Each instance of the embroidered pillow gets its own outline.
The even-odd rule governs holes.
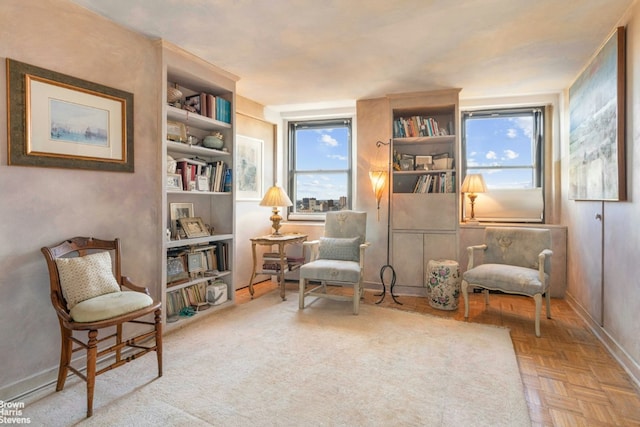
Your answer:
[[[77,304],[85,300],[109,293],[116,292],[121,290],[117,281],[113,275],[111,259],[109,252],[103,251],[82,257],[68,258],[59,258],[55,260],[59,273],[62,291],[67,303],[68,309],[73,308]]]
[[[360,239],[359,237],[349,238],[331,238],[324,237],[320,238],[319,251],[319,258],[321,259],[342,260],[359,262],[359,251]]]

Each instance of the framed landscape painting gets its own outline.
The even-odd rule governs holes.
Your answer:
[[[261,200],[263,193],[263,150],[264,142],[261,140],[241,135],[237,135],[237,149],[236,168],[237,198],[240,200]]]
[[[133,94],[20,62],[7,58],[8,126],[9,130],[8,147],[8,164],[13,165],[52,167],[127,172],[134,172],[133,109]]]
[[[625,135],[625,28],[619,26],[571,87],[569,92],[570,128],[569,189],[569,198],[575,200],[624,201],[626,197]]]

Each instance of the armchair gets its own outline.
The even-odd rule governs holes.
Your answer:
[[[326,216],[324,236],[319,240],[303,243],[307,248],[310,255],[310,261],[300,267],[299,292],[299,309],[305,309],[305,297],[310,296],[353,302],[353,313],[357,315],[359,311],[359,303],[363,293],[362,283],[364,266],[364,255],[365,249],[369,244],[365,242],[366,238],[366,213],[351,211],[327,212]],[[342,285],[353,285],[353,295],[338,295],[327,292],[327,283]],[[310,289],[306,289],[309,281],[320,282],[320,284]]]
[[[549,230],[536,228],[498,227],[487,227],[485,231],[484,244],[467,247],[469,258],[468,269],[463,274],[461,288],[465,305],[464,317],[469,318],[469,308],[468,291],[469,287],[479,287],[484,289],[485,303],[489,304],[489,290],[497,290],[507,293],[531,296],[535,302],[535,335],[540,338],[540,317],[543,294],[546,299],[546,310],[547,318],[551,319],[549,285],[551,261],[551,234]],[[483,263],[474,267],[474,255],[483,254]]]
[[[50,295],[53,307],[58,317],[61,334],[61,351],[56,390],[61,391],[64,387],[68,371],[73,372],[87,383],[87,418],[93,414],[93,398],[96,376],[142,356],[155,350],[157,356],[158,376],[162,376],[162,340],[161,303],[150,298],[148,289],[134,285],[129,278],[121,275],[121,252],[119,238],[111,241],[82,237],[75,237],[52,246],[40,248],[47,262],[50,280]],[[86,350],[86,375],[78,368],[73,367],[71,357],[78,350]],[[123,341],[123,326],[126,322],[151,326],[153,330],[149,328],[137,329],[134,336]],[[97,370],[97,359],[114,353],[114,357],[107,366]],[[98,331],[106,328],[115,328],[115,333],[110,329],[109,334],[98,339]],[[105,341],[113,339],[110,346],[98,349]],[[154,320],[142,320],[141,317],[152,316]],[[132,349],[131,353],[122,354],[126,348]],[[79,337],[74,337],[74,332],[79,332]]]

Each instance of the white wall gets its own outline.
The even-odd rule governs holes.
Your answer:
[[[124,254],[124,272],[142,285],[150,287],[153,296],[159,299],[160,285],[159,187],[158,88],[160,66],[150,40],[113,24],[65,0],[3,0],[0,4],[0,81],[6,82],[5,57],[129,92],[134,93],[135,157],[135,173],[123,173],[13,166],[7,166],[6,84],[0,84],[0,136],[3,146],[0,150],[0,312],[0,344],[0,400],[7,400],[56,375],[59,354],[59,326],[49,298],[49,278],[40,248],[77,235],[107,238],[121,237]]]

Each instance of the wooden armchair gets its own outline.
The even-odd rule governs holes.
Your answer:
[[[119,239],[109,241],[83,237],[75,237],[53,246],[40,248],[47,262],[50,279],[50,297],[58,317],[61,333],[61,352],[56,391],[63,390],[69,369],[87,383],[87,418],[93,414],[93,396],[96,376],[155,350],[157,357],[158,375],[162,377],[162,338],[161,303],[150,298],[148,289],[134,285],[129,278],[121,275],[121,252]],[[153,330],[138,331],[136,336],[123,340],[123,326],[126,322],[153,326]],[[86,375],[81,373],[79,368],[71,366],[73,352],[86,349]],[[115,352],[115,359],[109,359],[109,365],[97,370],[97,360]],[[98,339],[98,330],[113,327],[107,335]],[[74,338],[74,331],[86,331],[86,338]],[[153,321],[140,319],[148,315],[153,315]],[[102,348],[102,342],[114,339],[108,343],[106,348]],[[129,348],[131,352],[123,352]]]
[[[468,269],[464,272],[461,288],[465,304],[464,318],[469,318],[468,287],[479,287],[484,289],[485,301],[489,305],[489,295],[488,290],[497,290],[507,293],[531,296],[535,302],[535,335],[540,338],[540,319],[542,298],[545,294],[547,318],[551,318],[549,285],[551,265],[551,232],[546,229],[518,227],[486,227],[485,232],[485,244],[467,247],[469,258]],[[479,265],[474,265],[474,255],[483,253],[483,262]]]
[[[305,297],[312,296],[337,300],[352,301],[354,314],[358,314],[360,300],[363,294],[363,287],[364,253],[369,244],[365,242],[366,234],[366,212],[337,211],[326,213],[324,237],[319,240],[303,243],[310,251],[310,261],[300,267],[299,292],[299,309],[305,309]],[[326,287],[327,283],[353,286],[353,295],[340,295],[328,293]],[[320,282],[320,285],[313,285],[309,290],[306,285],[309,281]]]

